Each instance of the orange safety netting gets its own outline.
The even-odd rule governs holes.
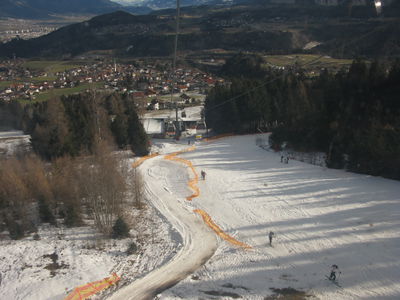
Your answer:
[[[197,213],[202,216],[203,219],[206,224],[218,235],[223,239],[232,244],[246,249],[251,249],[252,247],[251,246],[237,240],[224,232],[219,226],[214,223],[209,215],[204,211],[200,209],[195,209],[194,212]]]
[[[73,290],[64,300],[82,300],[86,299],[95,294],[100,292],[101,291],[106,289],[120,280],[120,278],[116,273],[112,273],[112,276],[105,278],[102,280],[89,283],[78,287]]]
[[[200,195],[200,191],[197,185],[198,181],[198,175],[193,165],[190,161],[177,157],[176,156],[182,153],[191,151],[195,150],[195,149],[194,145],[184,150],[172,153],[165,156],[165,159],[170,160],[172,160],[180,162],[188,166],[192,171],[194,175],[194,178],[190,179],[188,183],[189,187],[194,191],[194,193],[186,198],[189,202],[190,201],[194,198],[199,196]]]
[[[158,153],[153,153],[153,154],[142,157],[133,163],[132,162],[132,167],[135,168],[142,164],[144,161],[148,159],[153,157],[158,156]]]
[[[194,146],[191,147],[186,149],[182,151],[175,152],[171,154],[165,155],[164,159],[170,160],[177,161],[182,163],[190,167],[194,175],[194,178],[190,180],[188,184],[194,191],[192,195],[186,198],[186,199],[190,201],[194,198],[200,196],[200,191],[197,185],[198,181],[198,175],[195,170],[192,163],[189,161],[176,156],[182,153],[195,150]],[[202,216],[205,223],[218,235],[225,240],[234,245],[247,249],[251,249],[251,246],[237,240],[224,232],[219,226],[214,223],[209,215],[204,211],[200,209],[195,209],[194,212]],[[224,136],[230,136],[226,135]]]
[[[207,138],[203,139],[204,141],[208,142],[213,141],[218,139],[227,137],[234,136],[234,134],[232,133],[225,133],[227,134],[223,134]]]

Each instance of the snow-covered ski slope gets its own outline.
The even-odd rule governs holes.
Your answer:
[[[165,191],[171,194],[165,201],[176,201],[176,206],[182,206],[189,211],[198,208],[207,212],[218,226],[238,240],[252,246],[254,250],[243,250],[221,240],[216,254],[194,274],[160,295],[160,299],[193,299],[206,298],[210,295],[222,295],[217,299],[231,299],[235,295],[247,299],[261,299],[272,294],[271,288],[293,288],[304,291],[321,299],[400,299],[400,270],[399,266],[400,242],[400,182],[371,176],[355,174],[339,170],[332,170],[291,160],[288,165],[281,163],[279,154],[266,151],[256,146],[255,140],[260,134],[226,138],[208,143],[197,143],[195,151],[185,153],[179,156],[192,162],[199,175],[201,170],[206,170],[206,181],[199,181],[200,195],[191,202],[184,199],[192,193],[187,187],[185,177],[192,176],[189,171],[184,176],[181,164],[158,159],[141,167],[157,176],[163,188],[156,191],[158,199],[162,199]],[[324,279],[332,264],[337,264],[342,272],[339,278],[341,289]],[[159,145],[165,152],[174,151],[185,146],[164,143]],[[275,232],[273,247],[269,247],[267,234],[271,230]],[[193,213],[193,218],[202,218]]]

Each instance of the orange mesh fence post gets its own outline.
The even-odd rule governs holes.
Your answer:
[[[253,248],[249,245],[245,243],[239,241],[224,232],[219,226],[215,224],[209,215],[204,211],[200,209],[195,209],[194,212],[199,214],[203,219],[204,222],[219,236],[223,239],[232,244],[243,248],[246,249],[250,249]]]
[[[82,300],[86,299],[95,294],[101,291],[106,289],[120,280],[120,278],[116,273],[112,273],[112,276],[105,278],[102,280],[97,281],[86,284],[78,287],[73,290],[64,300]]]

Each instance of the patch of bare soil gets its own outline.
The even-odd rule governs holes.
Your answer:
[[[68,268],[69,266],[63,263],[59,264],[58,261],[58,255],[54,252],[55,253],[44,255],[43,254],[43,258],[49,258],[53,261],[44,268],[50,271],[51,278],[52,276],[53,278],[56,274],[57,270],[62,269]]]
[[[270,288],[274,293],[274,295],[268,296],[263,299],[266,300],[278,300],[276,299],[283,300],[305,300],[309,299],[314,296],[306,294],[306,292],[297,290],[293,288],[289,287],[286,288]]]
[[[238,294],[229,292],[221,291],[201,291],[204,293],[208,295],[216,296],[229,297],[234,298],[232,299],[236,299],[243,298]]]

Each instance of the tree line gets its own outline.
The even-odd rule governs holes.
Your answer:
[[[54,159],[51,164],[33,154],[2,160],[0,166],[0,230],[8,230],[10,238],[17,239],[21,238],[28,234],[37,231],[37,226],[41,223],[49,223],[57,226],[61,220],[64,225],[71,227],[84,225],[83,215],[93,219],[96,228],[106,236],[115,235],[113,228],[117,219],[123,216],[124,207],[128,205],[142,208],[143,189],[139,173],[129,175],[129,170],[123,168],[116,157],[110,150],[106,142],[100,141],[95,147],[95,151],[92,155],[76,157],[65,156]],[[131,199],[127,201],[127,191],[131,192]],[[128,176],[131,180],[128,185],[127,181]]]
[[[61,221],[67,226],[81,226],[84,222],[84,216],[91,218],[98,230],[108,236],[128,235],[123,221],[124,209],[127,205],[134,206],[139,209],[143,207],[143,184],[139,173],[129,171],[119,159],[117,149],[130,149],[137,155],[144,155],[148,153],[148,139],[137,115],[135,101],[126,95],[114,94],[101,94],[92,92],[62,97],[44,102],[26,105],[11,103],[8,108],[20,127],[27,133],[31,134],[31,142],[34,153],[20,153],[14,157],[0,159],[0,230],[7,230],[12,238],[18,239],[35,230],[40,223],[48,223],[56,225]]]
[[[219,133],[233,132],[240,133],[252,133],[261,130],[272,131],[270,142],[275,149],[279,149],[285,144],[292,149],[300,151],[324,151],[327,155],[327,166],[335,168],[345,168],[351,171],[400,179],[400,104],[398,97],[400,90],[400,60],[389,65],[377,62],[367,63],[359,59],[355,60],[348,70],[344,69],[335,74],[323,69],[318,76],[310,77],[298,65],[284,71],[262,68],[262,59],[238,55],[227,61],[222,71],[224,75],[230,78],[230,84],[219,85],[212,89],[206,100],[205,108],[207,125]]]
[[[84,153],[92,153],[95,139],[115,141],[119,148],[124,149],[128,147],[138,156],[146,155],[148,151],[148,139],[137,115],[135,101],[126,95],[110,94],[102,95],[92,91],[87,93],[66,96],[32,104],[23,107],[21,114],[21,126],[24,131],[32,136],[32,147],[42,158],[50,160],[54,158],[69,155],[74,157]]]

